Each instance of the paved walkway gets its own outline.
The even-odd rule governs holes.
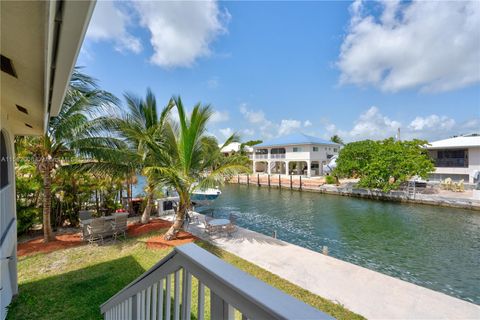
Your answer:
[[[245,229],[241,228],[230,238],[221,236],[215,238],[207,237],[201,224],[191,224],[188,231],[199,237],[209,241],[216,245],[281,277],[324,298],[340,303],[350,310],[364,316],[369,319],[480,319],[480,306],[428,289],[334,258]],[[165,219],[174,219],[171,215]]]

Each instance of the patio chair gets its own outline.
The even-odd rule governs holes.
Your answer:
[[[79,218],[80,222],[82,225],[82,239],[87,239],[88,235],[87,225],[83,223],[83,221],[92,219],[92,214],[90,210],[81,210],[83,211],[79,211]]]
[[[237,216],[232,214],[230,214],[229,218],[230,222],[225,228],[225,230],[229,236],[230,236],[238,230],[236,223],[237,220]]]
[[[79,220],[88,220],[92,218],[92,212],[89,210],[82,210],[80,211],[79,212]]]
[[[91,221],[91,222],[87,227],[88,232],[88,236],[87,238],[90,244],[91,244],[95,243],[99,241],[103,244],[104,242],[105,230],[105,226],[106,224],[104,219],[102,218],[96,218]]]
[[[452,179],[450,178],[446,178],[445,180],[441,181],[441,188],[445,190],[452,190],[453,185],[452,184]]]
[[[454,183],[453,186],[453,191],[458,192],[462,192],[466,191],[464,189],[464,179],[461,179],[458,183]]]
[[[127,223],[128,218],[128,214],[116,214],[114,219],[111,223],[113,233],[113,237],[114,241],[118,238],[119,235],[123,234],[125,240],[126,239]]]

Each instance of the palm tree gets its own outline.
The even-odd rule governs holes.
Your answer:
[[[330,142],[331,141],[338,144],[343,145],[344,145],[344,143],[343,139],[339,136],[335,134],[336,135],[334,135],[330,138]]]
[[[191,193],[196,189],[201,189],[223,184],[226,177],[242,172],[248,172],[249,168],[232,160],[213,165],[205,156],[209,143],[206,143],[206,126],[212,114],[212,110],[210,106],[195,105],[190,115],[187,115],[180,97],[172,99],[178,112],[178,123],[170,121],[165,127],[164,134],[160,143],[152,145],[153,165],[144,169],[156,180],[175,189],[179,196],[179,204],[177,209],[175,222],[165,235],[166,240],[172,240],[183,226],[186,214],[191,207]],[[236,138],[232,136],[229,140]]]
[[[147,171],[143,172],[142,169],[148,167],[152,159],[152,149],[150,146],[160,144],[165,130],[165,124],[168,117],[169,113],[173,106],[173,101],[170,101],[160,114],[158,113],[156,99],[152,91],[148,89],[144,100],[133,94],[127,93],[124,95],[128,109],[128,113],[116,120],[116,126],[121,137],[123,137],[128,145],[129,150],[133,153],[135,158],[134,165],[137,172],[142,172],[146,177],[147,184],[145,189],[147,197],[147,203],[141,218],[142,223],[148,223],[150,219],[150,214],[153,208],[154,194],[156,183],[153,175]]]
[[[109,93],[98,89],[96,82],[93,78],[83,74],[76,68],[74,72],[62,107],[58,116],[50,119],[46,133],[42,136],[29,139],[26,146],[36,160],[36,167],[43,180],[43,218],[44,242],[54,239],[50,221],[52,197],[52,177],[54,172],[64,163],[63,159],[70,159],[75,156],[82,156],[91,157],[99,150],[104,150],[118,146],[114,139],[104,136],[108,131],[108,124],[107,117],[96,117],[103,111],[109,110],[117,103],[117,99]]]

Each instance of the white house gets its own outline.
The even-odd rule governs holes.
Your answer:
[[[257,173],[261,172],[271,174],[289,174],[313,176],[323,174],[323,165],[327,163],[331,157],[338,154],[341,145],[315,137],[303,134],[294,134],[267,141],[254,146],[253,161],[253,172]]]
[[[427,147],[431,156],[435,162],[435,172],[431,175],[430,179],[435,181],[449,177],[456,180],[464,179],[465,182],[474,183],[480,182],[480,135],[476,134],[472,134],[431,142]]]
[[[226,156],[228,156],[241,151],[241,143],[237,142],[233,142],[225,146],[221,149],[221,152]],[[246,146],[246,144],[243,148],[249,158],[251,158],[252,157],[253,149],[251,146]],[[222,145],[219,145],[219,147],[222,147]]]
[[[0,6],[1,36],[1,66],[0,135],[0,300],[0,319],[6,318],[6,308],[18,291],[17,280],[17,247],[14,163],[14,136],[19,135],[40,135],[45,131],[49,118],[58,114],[64,98],[65,94],[94,6],[93,1],[55,1],[1,1]]]

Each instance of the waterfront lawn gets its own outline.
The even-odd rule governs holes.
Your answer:
[[[99,306],[117,292],[170,252],[171,249],[148,249],[145,244],[151,234],[110,245],[100,246],[84,246],[67,249],[46,254],[41,253],[34,255],[19,258],[18,266],[19,284],[19,295],[10,306],[7,319],[101,319]],[[339,305],[322,298],[286,281],[259,267],[203,241],[197,241],[197,244],[233,265],[283,291],[339,319],[363,319],[362,317],[351,312]],[[192,297],[192,312],[196,315],[196,291]],[[191,287],[197,288],[195,281]],[[206,314],[207,320],[210,314]]]

